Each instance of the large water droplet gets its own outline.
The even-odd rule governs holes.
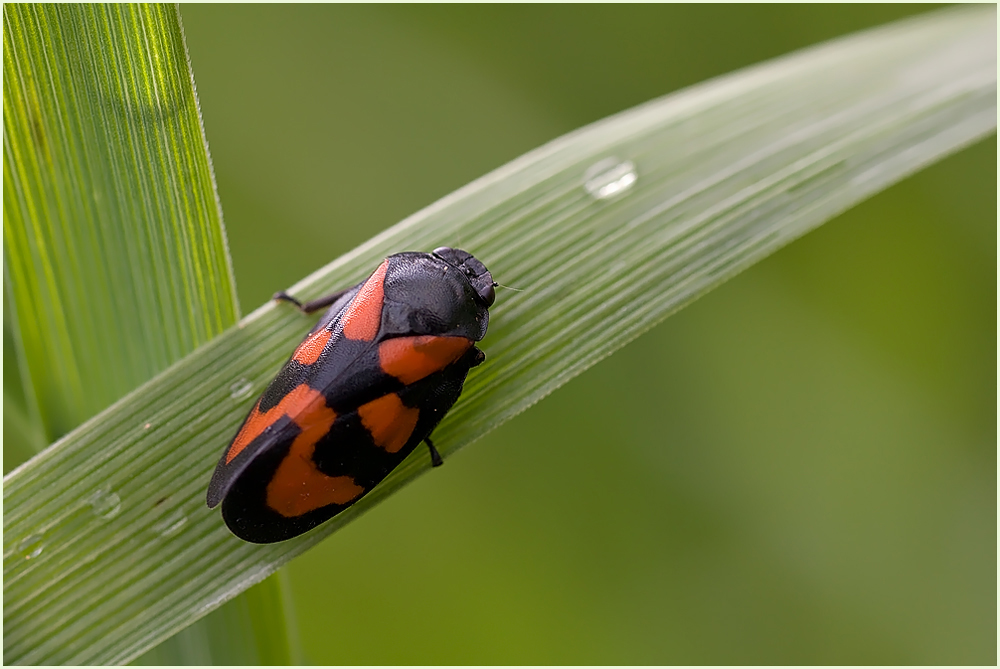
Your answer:
[[[249,395],[252,389],[252,385],[246,378],[240,378],[231,384],[229,388],[230,392],[230,396],[234,399],[241,399]]]
[[[28,536],[19,543],[18,548],[19,552],[23,555],[24,559],[29,560],[38,557],[42,552],[44,547],[42,543],[42,537],[39,533]]]
[[[184,526],[187,522],[187,518],[183,513],[178,510],[171,513],[155,524],[151,528],[162,537],[169,537],[178,533]]]
[[[113,491],[102,489],[98,489],[90,498],[88,501],[94,514],[104,520],[109,520],[117,516],[121,511],[121,500],[119,495]]]
[[[626,191],[632,187],[637,180],[637,174],[635,164],[628,160],[623,161],[617,158],[611,157],[602,160],[590,167],[584,175],[585,183],[585,188],[590,195],[597,199],[606,199]]]

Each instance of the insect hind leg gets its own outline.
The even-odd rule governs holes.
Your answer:
[[[430,454],[433,467],[437,467],[443,465],[443,460],[441,456],[433,444],[429,437],[423,439],[427,445],[429,449]]]
[[[276,301],[283,301],[291,303],[296,306],[299,310],[306,314],[310,314],[321,309],[328,307],[333,304],[347,293],[354,289],[353,286],[323,297],[304,303],[284,291],[280,291],[274,294],[272,299]]]

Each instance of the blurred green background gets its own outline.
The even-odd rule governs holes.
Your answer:
[[[806,236],[664,323],[290,564],[296,612],[307,659],[318,663],[996,663],[996,141],[994,136],[907,180]],[[835,36],[929,9],[899,5],[721,6],[184,6],[182,10],[244,313],[377,232],[527,150],[591,121],[691,84]]]

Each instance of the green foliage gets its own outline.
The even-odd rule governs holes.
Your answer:
[[[465,394],[437,435],[446,456],[525,408],[670,313],[827,218],[995,127],[995,16],[991,10],[967,9],[904,23],[834,43],[702,85],[605,120],[542,147],[432,205],[301,282],[292,291],[306,299],[362,278],[383,255],[402,248],[428,248],[458,239],[519,293],[505,295],[493,311],[488,362],[469,380]],[[292,310],[269,304],[74,432],[5,480],[5,660],[111,662],[127,660],[239,592],[334,531],[428,467],[418,453],[361,503],[311,535],[275,546],[251,546],[234,539],[204,506],[204,486],[220,446],[242,418],[252,393],[260,390],[310,323]],[[96,486],[122,503],[113,518],[100,518],[87,496]]]
[[[30,403],[50,442],[236,322],[238,315],[218,203],[176,9],[159,5],[128,6],[4,5],[4,232],[5,284],[11,297],[23,379],[28,383]]]
[[[159,5],[9,5],[4,5],[4,202],[5,354],[17,344],[17,366],[4,378],[5,462],[21,460],[93,415],[238,321],[238,309],[211,167],[176,7]],[[201,643],[175,643],[158,649],[157,659],[164,664],[193,659],[203,662],[286,660],[282,607],[252,600],[280,596],[280,585],[272,579],[186,633],[205,638]],[[66,491],[97,517],[110,522],[119,512],[120,497],[98,475],[84,488]],[[247,642],[256,626],[272,630],[272,642]],[[16,636],[7,615],[4,633]],[[100,577],[93,584],[107,587]]]

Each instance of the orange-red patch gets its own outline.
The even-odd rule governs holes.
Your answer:
[[[330,477],[320,471],[312,458],[317,442],[329,432],[336,418],[335,412],[328,407],[322,394],[301,384],[293,393],[305,388],[308,396],[303,399],[308,405],[293,418],[302,431],[294,440],[289,451],[276,470],[267,487],[266,494],[267,506],[285,517],[297,517],[309,511],[331,504],[346,504],[365,492],[350,476]]]
[[[419,416],[419,409],[406,407],[402,402],[398,394],[391,393],[359,407],[358,412],[364,426],[372,434],[375,444],[391,453],[395,453],[404,447],[416,426]]]
[[[324,328],[322,328],[309,336],[296,350],[292,358],[303,365],[313,364],[317,361],[329,340],[332,333]]]
[[[226,464],[230,463],[248,445],[267,428],[276,422],[285,414],[294,415],[307,415],[325,407],[325,400],[319,392],[302,383],[283,398],[279,403],[263,413],[259,411],[259,400],[231,445],[226,457]]]
[[[345,311],[342,321],[344,335],[351,340],[372,341],[376,336],[380,327],[384,296],[383,286],[388,263],[386,259],[361,288]]]
[[[444,368],[461,357],[472,346],[472,341],[464,337],[444,336],[417,336],[388,339],[379,345],[380,364],[383,371],[408,385]]]

